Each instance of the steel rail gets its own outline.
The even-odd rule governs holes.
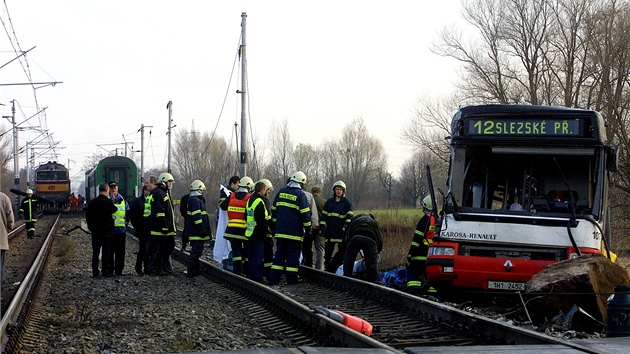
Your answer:
[[[396,302],[412,311],[427,315],[440,321],[456,324],[464,328],[468,328],[472,331],[483,334],[487,337],[512,345],[541,344],[553,344],[560,345],[589,353],[605,353],[592,348],[534,331],[512,325],[471,313],[463,311],[447,305],[407,294],[398,290],[322,271],[307,267],[301,266],[300,271],[305,278],[345,287],[349,289],[359,289],[362,295],[376,301],[381,300],[391,302]]]
[[[4,352],[10,337],[9,334],[12,325],[16,323],[21,313],[25,303],[32,290],[34,285],[44,266],[51,247],[53,238],[52,236],[58,225],[61,216],[61,212],[57,217],[40,250],[34,262],[15,295],[5,313],[0,321],[0,352]]]
[[[394,348],[373,339],[363,334],[353,330],[333,320],[278,292],[267,286],[225,270],[206,261],[200,260],[203,275],[212,278],[217,278],[224,282],[234,284],[241,289],[251,294],[252,297],[265,300],[282,310],[287,315],[300,322],[303,326],[308,327],[316,331],[323,331],[328,334],[336,341],[346,346],[353,348],[378,348],[394,352],[400,352]],[[177,249],[172,252],[172,257],[185,264],[187,254]]]

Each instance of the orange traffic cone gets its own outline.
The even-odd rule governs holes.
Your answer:
[[[340,311],[334,311],[322,307],[316,306],[313,307],[315,311],[324,315],[351,328],[356,331],[364,334],[370,336],[373,330],[373,326],[367,321],[355,316],[350,315]]]

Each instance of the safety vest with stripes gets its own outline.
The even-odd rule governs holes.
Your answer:
[[[245,235],[248,239],[252,235],[257,224],[254,213],[259,204],[263,204],[264,214],[265,220],[270,220],[271,218],[262,198],[256,198],[253,203],[250,204],[248,200],[246,210],[247,217],[246,220],[246,230]]]
[[[120,203],[114,203],[118,210],[114,213],[112,214],[114,218],[114,227],[125,227],[125,223],[126,207],[124,198],[121,198],[121,199]]]

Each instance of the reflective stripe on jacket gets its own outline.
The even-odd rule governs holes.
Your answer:
[[[226,239],[235,239],[248,240],[245,236],[246,222],[246,215],[245,213],[247,200],[250,198],[251,194],[247,193],[245,189],[240,189],[233,193],[221,203],[221,209],[227,211],[228,221],[224,236]]]
[[[427,258],[428,245],[433,242],[432,240],[435,234],[435,218],[430,213],[426,213],[419,221],[416,228],[409,251],[409,256],[411,261],[417,260],[418,261],[425,261]]]
[[[156,236],[175,236],[176,232],[176,226],[172,201],[168,190],[164,185],[159,185],[153,189],[150,195],[151,197],[151,212],[149,218],[149,222],[150,234]]]
[[[326,239],[326,242],[339,243],[344,242],[345,235],[341,231],[343,227],[347,227],[354,215],[352,205],[350,201],[345,197],[343,197],[337,202],[335,195],[326,201],[322,213],[322,217],[320,221],[320,229],[324,227],[324,235]]]
[[[272,219],[275,226],[275,237],[299,241],[302,242],[305,232],[311,227],[311,213],[308,201],[306,196],[300,188],[290,187],[287,186],[281,189],[276,195],[272,207]]]
[[[188,233],[188,237],[190,241],[206,241],[211,239],[209,217],[207,213],[205,204],[201,196],[190,196],[186,207],[187,213],[187,217],[185,221],[185,227]]]
[[[37,203],[38,203],[37,199],[31,198],[24,198],[22,202],[20,207],[20,211],[24,214],[24,221],[27,222],[33,222],[37,221],[36,215],[37,213]]]

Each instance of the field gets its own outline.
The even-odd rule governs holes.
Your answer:
[[[423,214],[421,209],[383,209],[379,210],[360,210],[354,211],[355,216],[362,213],[372,213],[378,221],[382,231],[384,240],[383,250],[380,255],[381,259],[379,263],[379,267],[381,271],[394,269],[407,264],[406,256],[409,249],[416,225]]]

